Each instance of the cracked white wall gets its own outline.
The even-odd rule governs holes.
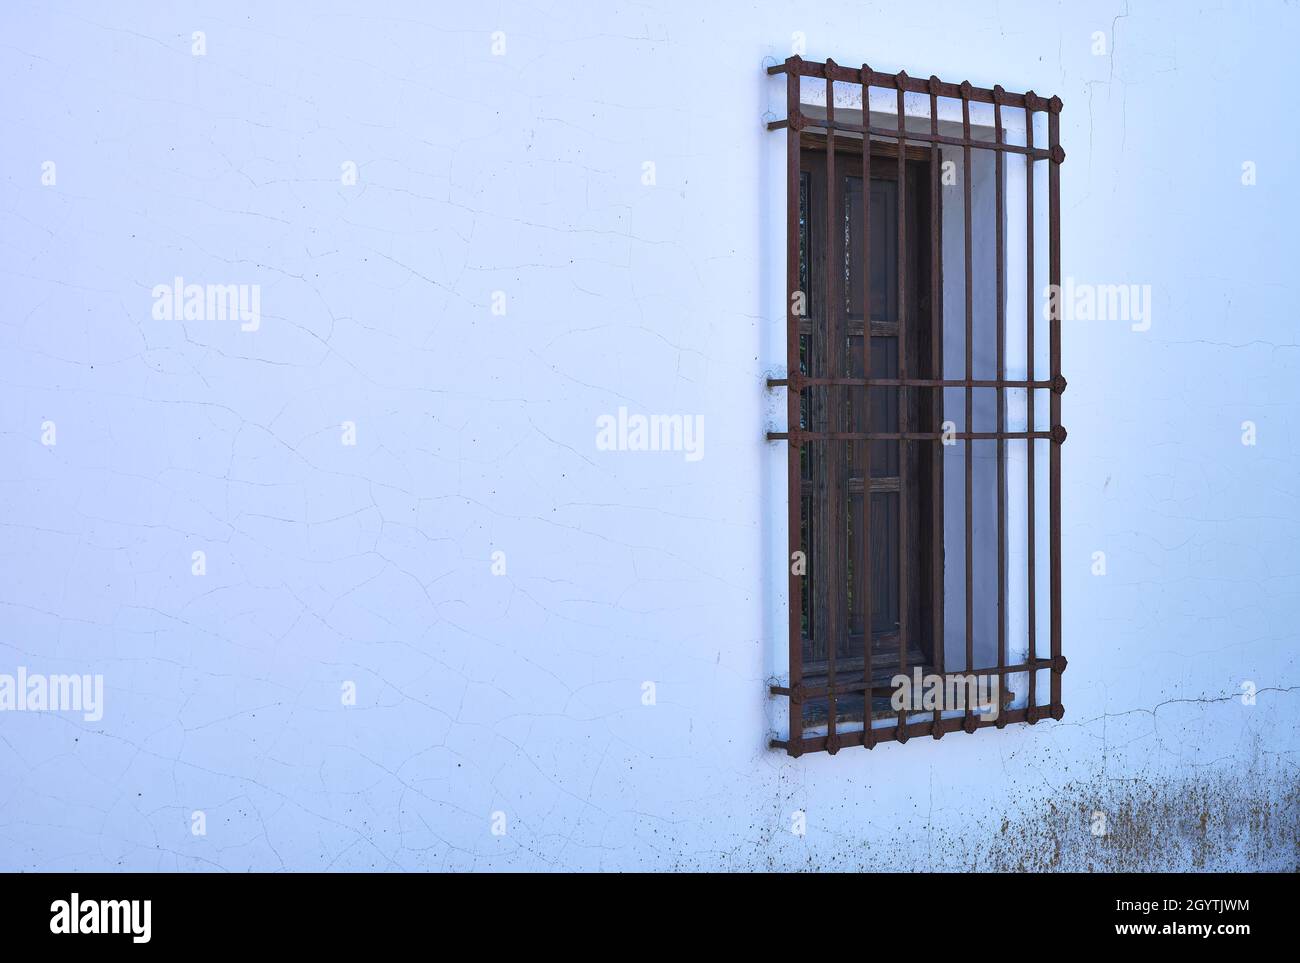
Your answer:
[[[71,3],[6,5],[1,50],[0,251],[0,672],[102,673],[105,713],[0,712],[0,865],[7,869],[378,869],[884,867],[1295,865],[1297,476],[1293,246],[1279,219],[1296,205],[1296,133],[1257,95],[1289,69],[1296,9],[1269,6],[1291,29],[1266,30],[1237,12],[1101,4],[1088,11],[1031,4],[865,4],[518,5],[333,4],[305,16],[265,5],[179,4],[158,12]],[[761,122],[784,111],[780,83],[762,74],[763,58],[784,58],[800,30],[810,57],[1062,96],[1064,271],[1082,282],[1152,284],[1151,330],[1109,321],[1064,326],[1065,721],[792,761],[763,747],[781,707],[764,695],[785,625],[771,575],[783,562],[783,451],[761,439],[784,401],[762,379],[783,362],[779,141]],[[704,417],[705,456],[597,450],[595,420],[619,410]],[[260,285],[261,323],[153,320],[151,290],[180,276],[190,283]],[[1087,816],[1111,812],[1114,836],[1092,837]],[[1213,831],[1197,838],[1191,801],[1204,800]],[[1134,813],[1169,808],[1151,836]],[[794,810],[807,813],[807,835],[789,832]],[[1241,184],[1244,161],[1258,163],[1258,184]],[[1257,424],[1258,444],[1242,445],[1242,421]]]

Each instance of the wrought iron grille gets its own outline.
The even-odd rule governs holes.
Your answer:
[[[1035,372],[1035,263],[1035,164],[1046,161],[1047,284],[1060,291],[1060,99],[888,73],[793,57],[767,70],[786,77],[786,118],[767,125],[786,132],[786,377],[769,379],[769,388],[787,390],[787,429],[767,436],[788,445],[788,525],[790,558],[821,564],[816,600],[805,598],[808,566],[789,565],[789,680],[770,691],[789,700],[789,735],[770,744],[792,755],[925,736],[1062,717],[1060,505],[1061,395],[1059,296],[1045,309],[1049,372]],[[943,587],[920,582],[964,569],[964,674],[997,678],[999,709],[994,720],[967,703],[963,710],[878,709],[894,692],[878,678],[882,662],[904,676],[922,660],[945,675],[946,630]],[[993,152],[996,376],[977,379],[974,365],[972,151]],[[976,665],[973,448],[978,443],[996,447],[996,665]],[[941,147],[960,148],[964,295],[964,372],[945,378],[942,300],[943,254],[941,156]],[[1007,378],[1006,261],[1004,227],[1007,155],[1025,158],[1025,377]],[[1025,442],[1023,527],[1025,656],[1010,664],[1008,653],[1008,511],[1008,441]],[[963,445],[964,552],[950,567],[945,558],[943,444]],[[1041,655],[1036,461],[1040,443],[1047,448],[1049,656]],[[882,575],[871,540],[890,537],[871,519],[878,490],[891,492],[897,557],[888,563],[889,608],[884,629],[872,607]],[[896,254],[883,282],[894,294],[893,319],[876,323],[873,311],[872,216],[882,218]],[[810,250],[823,243],[827,266],[850,247],[848,220],[860,214],[860,266],[846,253],[848,279],[830,266],[812,271]],[[996,429],[977,432],[972,416],[974,390],[996,392]],[[873,164],[892,166],[894,211],[875,212]],[[859,123],[836,116],[836,83],[859,87],[862,103]],[[962,431],[941,430],[946,388],[964,392]],[[872,115],[872,88],[896,92],[895,125],[878,125]],[[814,365],[806,304],[816,294],[821,302],[817,341],[831,356]],[[929,131],[908,124],[906,94],[929,96]],[[873,442],[896,442],[892,478],[872,471]],[[971,104],[992,105],[992,138],[972,137]],[[803,78],[825,80],[825,108],[812,110],[800,98]],[[1005,138],[1003,108],[1024,112],[1024,144]],[[1024,392],[1024,430],[1008,430],[1007,394]],[[908,255],[908,226],[928,238],[928,264]],[[861,329],[849,322],[844,291],[861,285]],[[893,337],[897,357],[872,359],[878,329]],[[960,101],[960,136],[954,119],[941,134],[940,102]],[[836,165],[850,165],[861,185],[855,198],[835,176]],[[1005,695],[1010,675],[1027,682],[1022,705],[1012,707]],[[1037,429],[1034,394],[1048,391],[1048,429]],[[908,164],[927,162],[928,204]],[[1046,147],[1034,145],[1035,114],[1046,114]],[[908,199],[919,191],[929,222],[927,233]],[[908,524],[918,510],[927,510],[928,530]],[[930,292],[908,297],[923,274]],[[847,405],[828,400],[835,391],[853,394]],[[809,173],[809,145],[824,153]],[[810,210],[824,211],[824,237]],[[818,177],[826,193],[824,205],[814,196]],[[882,406],[898,424],[879,424]],[[817,672],[804,672],[814,652]],[[823,545],[808,545],[815,530]],[[928,389],[930,405],[916,401]]]

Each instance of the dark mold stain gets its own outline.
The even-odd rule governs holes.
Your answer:
[[[1001,829],[976,860],[976,868],[988,871],[1082,871],[1086,872],[1300,870],[1300,778],[1272,773],[1221,771],[1182,778],[1146,779],[1097,779],[1068,783],[1035,812],[1001,821]],[[1093,831],[1103,827],[1098,815],[1104,818],[1104,835]]]

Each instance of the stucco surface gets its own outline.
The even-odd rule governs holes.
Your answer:
[[[1300,589],[1295,240],[1297,135],[1267,91],[1293,72],[1297,7],[1139,3],[763,3],[317,4],[172,3],[164,6],[8,2],[0,16],[0,273],[0,671],[102,674],[105,713],[0,712],[0,869],[248,870],[1296,868],[1299,854],[1297,608]],[[762,380],[783,364],[779,139],[762,122],[783,112],[781,81],[762,74],[764,58],[784,59],[798,30],[810,57],[1062,97],[1064,270],[1080,282],[1151,285],[1150,329],[1114,320],[1065,324],[1063,573],[1066,719],[793,760],[765,748],[781,709],[765,692],[783,643],[781,449],[762,440],[784,403]],[[595,420],[619,410],[702,417],[704,455],[599,450]],[[259,285],[261,322],[156,320],[151,290],[180,276],[193,283]]]

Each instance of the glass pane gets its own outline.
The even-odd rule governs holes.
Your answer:
[[[808,254],[808,242],[810,222],[809,208],[810,172],[800,172],[799,201],[799,241],[800,263],[799,289],[805,292],[809,291],[808,282],[809,261]]]
[[[897,181],[873,178],[870,209],[871,299],[871,320],[876,321],[892,321],[897,319]],[[849,176],[845,181],[845,215],[846,230],[845,261],[845,309],[850,320],[862,320],[864,278],[862,267],[863,252],[862,215],[862,178]]]

